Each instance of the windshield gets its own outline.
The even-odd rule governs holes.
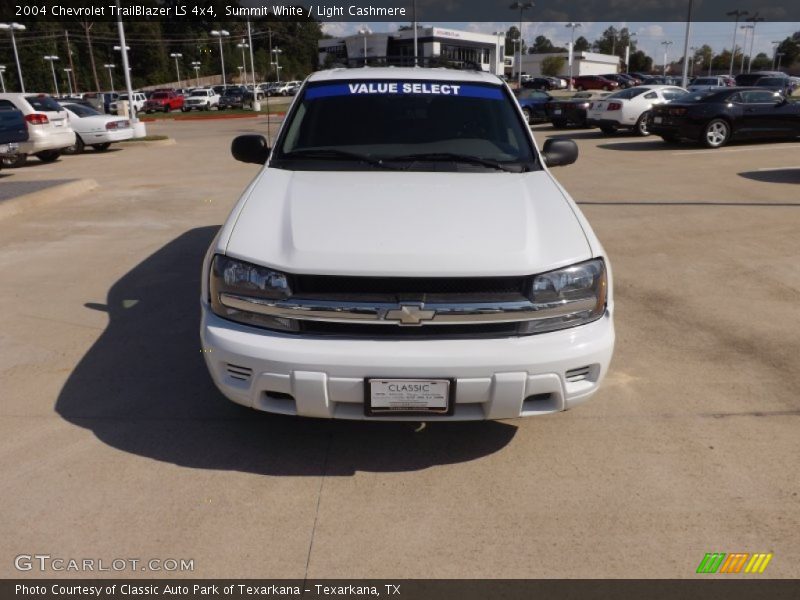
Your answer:
[[[208,96],[208,95],[207,91],[203,90],[199,91],[194,91],[189,95],[194,96]]]
[[[89,107],[83,105],[73,104],[68,104],[64,106],[73,113],[79,117],[84,117],[97,116],[101,114],[97,111]]]
[[[294,159],[292,168],[318,169],[320,165],[296,163],[319,163],[335,154],[341,162],[346,152],[359,168],[374,167],[382,161],[399,161],[395,168],[431,170],[430,162],[437,162],[436,170],[456,170],[464,170],[464,166],[522,171],[534,168],[533,148],[514,103],[501,86],[445,81],[414,81],[382,80],[313,84],[307,88],[293,112],[277,149],[276,159]]]
[[[59,111],[63,110],[62,108],[52,97],[44,95],[38,95],[34,96],[26,96],[26,100],[35,111]]]
[[[691,85],[701,85],[716,86],[720,85],[719,80],[715,78],[697,78]]]
[[[644,93],[650,91],[649,88],[639,87],[635,87],[622,90],[613,93],[606,97],[606,99],[631,99]]]
[[[166,99],[169,97],[167,93],[160,92],[162,93],[154,93],[151,97],[151,99]]]

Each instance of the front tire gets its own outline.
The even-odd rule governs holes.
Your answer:
[[[639,118],[635,126],[635,131],[638,136],[643,137],[649,136],[650,132],[648,126],[649,112],[644,112]]]
[[[713,119],[704,128],[702,140],[701,140],[706,147],[715,149],[724,146],[730,140],[731,132],[730,124],[723,119]]]
[[[47,150],[34,154],[41,161],[47,163],[53,162],[58,159],[62,152],[57,150]]]
[[[23,166],[27,161],[27,157],[28,155],[24,153],[14,155],[13,157],[5,157],[1,159],[3,167],[15,168]]]
[[[76,141],[73,145],[63,149],[62,153],[66,155],[75,155],[80,154],[85,150],[85,145],[83,141],[80,136],[76,134]]]

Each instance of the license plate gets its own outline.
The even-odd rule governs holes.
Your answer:
[[[367,415],[423,413],[444,414],[451,412],[451,381],[444,379],[426,379],[422,380],[410,379],[368,379],[366,383],[367,388],[365,409]]]
[[[63,126],[64,122],[64,120],[62,119],[60,120],[53,120],[52,122],[54,127],[59,127]]]
[[[559,115],[562,113],[561,109],[556,109],[552,112],[554,112],[554,114]]]
[[[662,123],[663,119],[659,116],[655,116],[653,120],[654,123],[658,124]]]

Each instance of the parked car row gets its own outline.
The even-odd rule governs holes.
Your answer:
[[[0,121],[4,129],[13,129],[15,121],[18,125],[20,114],[25,125],[26,138],[11,142],[16,146],[0,148],[0,160],[3,166],[21,166],[31,154],[44,162],[54,161],[62,154],[78,154],[88,145],[98,151],[106,151],[112,143],[133,138],[133,129],[127,119],[111,115],[106,115],[92,108],[85,100],[78,98],[57,100],[46,94],[2,93],[0,97]]]

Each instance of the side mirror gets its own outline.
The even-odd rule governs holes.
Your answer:
[[[237,136],[233,141],[231,145],[231,153],[235,159],[242,162],[265,165],[271,149],[267,145],[267,141],[262,135],[247,135]]]
[[[549,167],[562,166],[572,164],[577,160],[579,153],[577,144],[573,140],[565,138],[552,138],[545,141],[541,155],[545,163]]]

